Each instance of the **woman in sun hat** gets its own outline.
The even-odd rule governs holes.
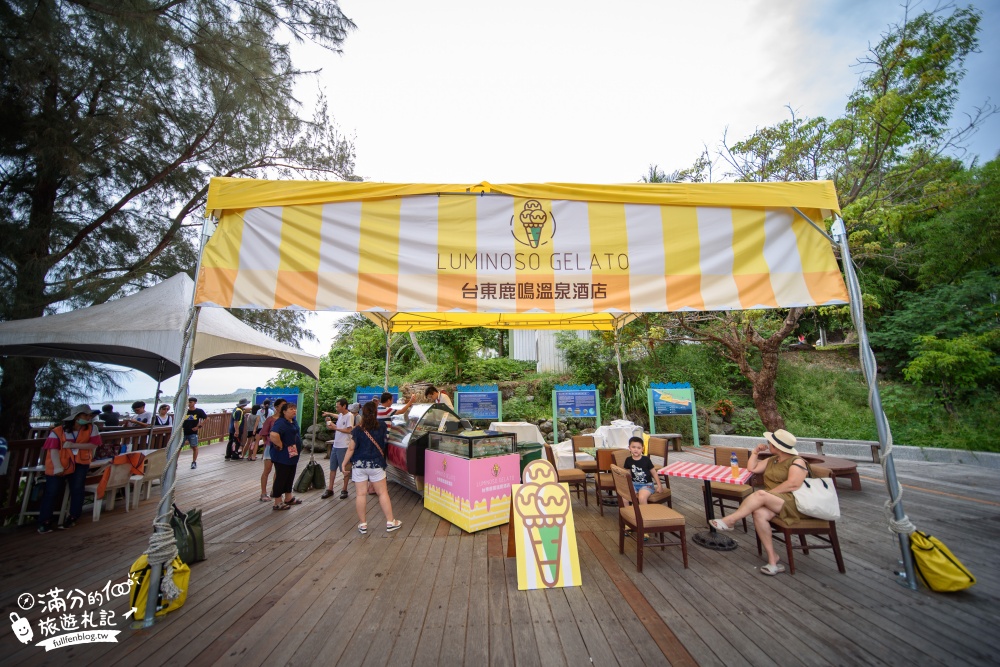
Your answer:
[[[92,411],[89,405],[81,404],[73,407],[62,423],[53,428],[43,446],[45,470],[45,484],[38,517],[38,532],[43,534],[52,531],[51,520],[56,505],[62,497],[62,490],[65,482],[69,482],[70,502],[69,514],[62,525],[56,526],[61,529],[73,526],[82,514],[85,482],[95,448],[102,444],[98,429],[93,423]]]
[[[721,531],[732,530],[734,525],[748,515],[753,515],[755,530],[767,554],[768,564],[760,569],[763,574],[774,575],[785,571],[785,567],[779,563],[774,549],[770,521],[773,517],[778,516],[789,525],[793,525],[805,517],[798,512],[792,492],[800,487],[808,474],[807,464],[798,454],[795,436],[782,428],[772,432],[764,432],[765,444],[759,444],[750,454],[747,469],[755,473],[763,473],[764,490],[759,490],[746,497],[737,510],[728,516],[710,521],[713,527]],[[759,454],[769,450],[772,455],[764,461],[759,460]]]

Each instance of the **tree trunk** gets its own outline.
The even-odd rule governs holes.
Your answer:
[[[0,434],[10,440],[27,439],[29,432],[31,407],[35,392],[35,379],[39,371],[45,364],[47,360],[36,358],[8,357],[0,361],[3,377],[0,388]],[[61,418],[65,415],[49,415],[56,418]]]
[[[414,331],[410,331],[409,335],[411,343],[415,351],[422,363],[427,364],[428,360],[425,354],[419,344],[416,336]]]
[[[752,379],[752,395],[755,407],[766,430],[773,431],[785,428],[785,423],[778,409],[776,398],[776,381],[779,357],[777,350],[761,351],[762,359],[762,368],[755,373]]]

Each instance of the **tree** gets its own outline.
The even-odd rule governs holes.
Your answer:
[[[0,274],[3,278],[0,320],[36,317],[59,308],[86,306],[172,275],[195,265],[195,216],[203,210],[209,176],[264,176],[353,179],[353,146],[332,124],[323,98],[311,119],[305,119],[292,87],[306,73],[293,66],[283,34],[297,41],[311,39],[336,54],[352,24],[333,0],[272,3],[267,0],[181,0],[158,3],[91,0],[11,0],[0,11],[0,225],[5,242],[0,250]],[[7,358],[0,362],[0,433],[20,438],[26,429],[41,359]],[[263,320],[295,322],[297,318],[278,315]]]
[[[979,13],[971,8],[925,12],[891,27],[859,62],[862,69],[858,84],[848,100],[844,114],[836,119],[802,118],[792,111],[790,120],[759,130],[744,140],[729,144],[724,137],[720,155],[732,170],[727,175],[741,181],[804,180],[833,179],[855,259],[862,267],[868,260],[875,266],[861,279],[891,294],[899,282],[883,269],[899,260],[907,248],[900,238],[900,223],[907,215],[940,205],[947,187],[939,187],[963,168],[958,161],[943,156],[946,152],[961,147],[963,141],[995,109],[988,104],[974,112],[964,126],[949,130],[965,58],[976,50]],[[720,314],[707,326],[678,322],[693,339],[709,341],[740,366],[741,372],[752,383],[754,400],[765,427],[771,430],[785,426],[774,397],[780,339],[794,331],[804,309],[751,316],[745,313]]]

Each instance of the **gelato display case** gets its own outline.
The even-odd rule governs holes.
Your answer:
[[[387,459],[389,464],[387,475],[389,479],[420,494],[423,493],[425,454],[428,448],[430,434],[455,434],[472,429],[471,424],[463,419],[448,406],[441,403],[435,404],[413,404],[406,416],[395,416],[389,426]]]
[[[517,451],[515,435],[467,429],[459,432],[435,431],[428,433],[423,482],[424,507],[468,532],[472,532],[507,523],[511,504],[511,486],[520,482],[520,457]]]

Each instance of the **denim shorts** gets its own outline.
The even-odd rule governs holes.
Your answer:
[[[348,447],[331,447],[330,466],[330,471],[341,471],[348,451]]]
[[[636,493],[637,494],[644,489],[648,490],[652,495],[655,491],[655,488],[653,484],[647,484],[633,483],[633,486]]]
[[[184,436],[184,443],[189,445],[192,448],[198,448],[198,437],[197,433],[193,433]]]

